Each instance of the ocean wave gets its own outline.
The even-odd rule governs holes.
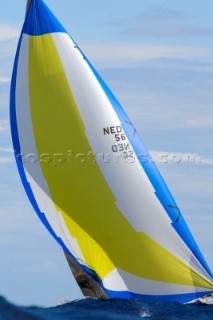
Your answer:
[[[195,319],[204,320],[213,320],[213,305],[200,302],[200,304],[195,303],[191,304],[182,305],[175,303],[164,303],[150,302],[138,300],[130,300],[112,299],[106,300],[87,298],[76,300],[69,302],[66,301],[57,306],[49,308],[29,307],[19,307],[12,304],[2,297],[0,297],[0,320],[66,320],[70,319],[75,320],[106,320],[135,320],[139,319],[168,320],[178,320],[176,319],[187,320]],[[213,298],[211,297],[207,297],[209,301]]]

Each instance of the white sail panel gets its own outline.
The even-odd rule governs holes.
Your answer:
[[[106,156],[98,159],[98,164],[116,199],[116,205],[137,232],[144,232],[166,249],[180,259],[189,266],[191,265],[191,257],[192,253],[176,232],[171,225],[171,220],[155,195],[155,191],[151,183],[137,159],[137,157],[127,137],[123,140],[125,145],[129,145],[133,153],[133,159],[129,161],[124,159],[122,151],[119,152],[118,158],[114,157],[112,146],[117,144],[115,134],[107,135],[103,135],[103,130],[107,128],[111,128],[116,131],[117,127],[124,135],[124,131],[119,119],[107,97],[89,66],[83,57],[76,45],[68,35],[63,33],[54,33],[53,37],[72,91],[85,124],[86,128],[86,133],[94,154],[97,155],[104,155]],[[210,280],[209,275],[195,258],[196,262],[193,267]],[[109,162],[104,160],[109,154]],[[140,215],[141,209],[145,215]]]
[[[103,279],[104,287],[108,289],[108,290],[125,292],[129,291],[130,292],[134,292],[141,295],[141,288],[143,288],[143,294],[148,296],[149,295],[167,296],[172,295],[184,294],[188,294],[192,293],[192,287],[190,286],[176,285],[168,283],[141,278],[125,272],[122,270],[115,269]],[[207,290],[204,288],[194,287],[194,293],[199,292],[205,291]],[[211,292],[213,290],[209,289],[207,291]]]
[[[149,156],[133,125],[100,77],[78,47],[46,6],[42,0],[33,0],[28,11],[19,44],[15,61],[11,91],[11,127],[18,168],[26,191],[37,214],[50,232],[64,249],[91,275],[100,283],[109,296],[183,302],[213,291],[213,282],[211,272],[188,229],[173,199],[158,172],[151,162],[145,165],[139,161],[139,150]],[[39,161],[24,161],[34,155]]]

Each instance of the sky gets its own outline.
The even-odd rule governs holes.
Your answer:
[[[172,0],[133,0],[83,0],[79,1],[63,0],[46,0],[47,4],[56,15],[87,56],[115,94],[134,124],[147,147],[150,151],[184,216],[209,265],[213,270],[213,253],[212,249],[213,237],[213,102],[213,26],[212,18],[213,0]],[[24,17],[26,0],[8,0],[0,2],[0,254],[0,294],[16,304],[27,305],[53,306],[62,301],[81,298],[82,294],[75,283],[61,249],[44,228],[31,207],[21,183],[13,157],[9,121],[9,95],[11,75],[16,48]]]

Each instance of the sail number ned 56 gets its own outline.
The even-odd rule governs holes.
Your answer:
[[[120,143],[118,143],[113,145],[112,146],[111,148],[113,153],[121,153],[124,159],[129,159],[127,158],[134,159],[134,154],[132,149],[131,148],[130,143],[126,141],[128,139],[120,126],[109,126],[111,127],[107,127],[103,128],[103,131],[104,135],[114,135],[115,141]]]

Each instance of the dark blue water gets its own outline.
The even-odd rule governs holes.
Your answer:
[[[192,304],[190,305],[181,305],[174,303],[167,303],[145,302],[137,300],[121,300],[117,299],[107,300],[84,299],[79,301],[75,301],[59,306],[51,308],[44,308],[32,307],[26,308],[22,307],[18,307],[9,303],[5,299],[0,297],[0,320],[69,320],[81,319],[88,320],[97,320],[95,319],[106,320],[116,319],[123,320],[152,319],[159,320],[189,320],[198,319],[200,320],[213,319],[213,305]]]

